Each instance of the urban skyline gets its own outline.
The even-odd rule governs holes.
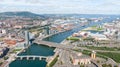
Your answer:
[[[120,10],[119,8],[120,4],[120,0],[66,0],[35,0],[0,0],[0,67],[120,67]]]

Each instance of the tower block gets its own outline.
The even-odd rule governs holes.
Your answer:
[[[91,56],[92,59],[95,59],[96,57],[96,52],[94,51],[92,51]]]

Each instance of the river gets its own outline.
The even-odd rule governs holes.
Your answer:
[[[112,18],[105,19],[101,21],[96,23],[94,22],[92,22],[87,25],[83,27],[81,27],[78,25],[77,24],[78,27],[72,30],[57,34],[49,37],[43,40],[54,42],[60,43],[61,42],[66,38],[75,32],[76,32],[87,27],[100,24],[107,22],[111,22],[114,18],[115,20],[115,17],[110,17]],[[26,51],[27,52],[24,52],[18,55],[37,55],[46,56],[50,56],[54,55],[54,51],[53,53],[54,48],[52,48],[40,45],[35,44],[31,44],[33,45],[29,47]],[[10,67],[46,67],[47,62],[43,60],[17,60],[13,61],[10,65]]]

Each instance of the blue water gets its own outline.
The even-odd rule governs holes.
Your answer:
[[[54,51],[53,53],[54,48],[48,48],[48,47],[36,44],[33,44],[32,46],[31,44],[31,48],[30,46],[26,51],[19,54],[20,55],[37,55],[46,56],[50,56],[54,55]]]
[[[52,36],[45,39],[43,39],[48,41],[60,43],[62,41],[67,37],[71,35],[71,34],[80,30],[87,27],[96,25],[105,23],[106,22],[110,22],[117,17],[119,16],[110,16],[111,17],[107,19],[103,19],[105,20],[98,22],[100,23],[96,23],[92,22],[87,25],[83,27],[80,27],[79,23],[77,26],[78,26],[78,27],[72,30],[58,34]],[[53,50],[55,49],[53,48],[51,48],[44,46],[33,44],[31,47],[26,50],[27,51],[20,54],[18,55],[39,55],[46,56],[53,55],[54,54]],[[10,67],[45,67],[46,66],[46,62],[43,60],[38,61],[40,60],[21,60],[23,61],[19,60],[15,60],[17,61],[13,61],[10,65]],[[93,18],[97,17],[101,17],[105,15],[99,15],[101,16],[97,15],[89,15],[91,16],[87,15],[82,16],[84,15],[80,16],[83,17],[87,17],[88,18],[95,17]],[[108,16],[110,15],[106,15],[106,17],[110,17]]]
[[[13,61],[10,65],[10,67],[46,67],[47,62],[46,64],[46,62],[42,60],[43,61],[36,60],[32,61],[34,60],[17,60]]]

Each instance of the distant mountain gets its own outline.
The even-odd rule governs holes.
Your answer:
[[[103,17],[107,16],[105,17],[111,16],[115,16],[114,15],[110,15],[98,14],[37,14],[25,11],[21,11],[23,12],[6,12],[0,13],[0,17],[17,17],[15,16],[20,17],[34,18],[40,18],[44,20],[48,18],[55,18],[53,19],[60,18],[65,18],[68,17],[66,18],[70,17],[81,18],[81,17],[88,18],[94,17],[92,18],[97,17]],[[116,16],[118,16],[119,18],[120,15],[115,15]]]
[[[36,14],[29,12],[2,12],[4,13],[0,13],[0,16],[4,17],[8,16],[6,17],[16,17],[14,16],[21,17],[25,17],[36,18],[40,17],[38,18],[46,18],[46,17],[42,15]]]

